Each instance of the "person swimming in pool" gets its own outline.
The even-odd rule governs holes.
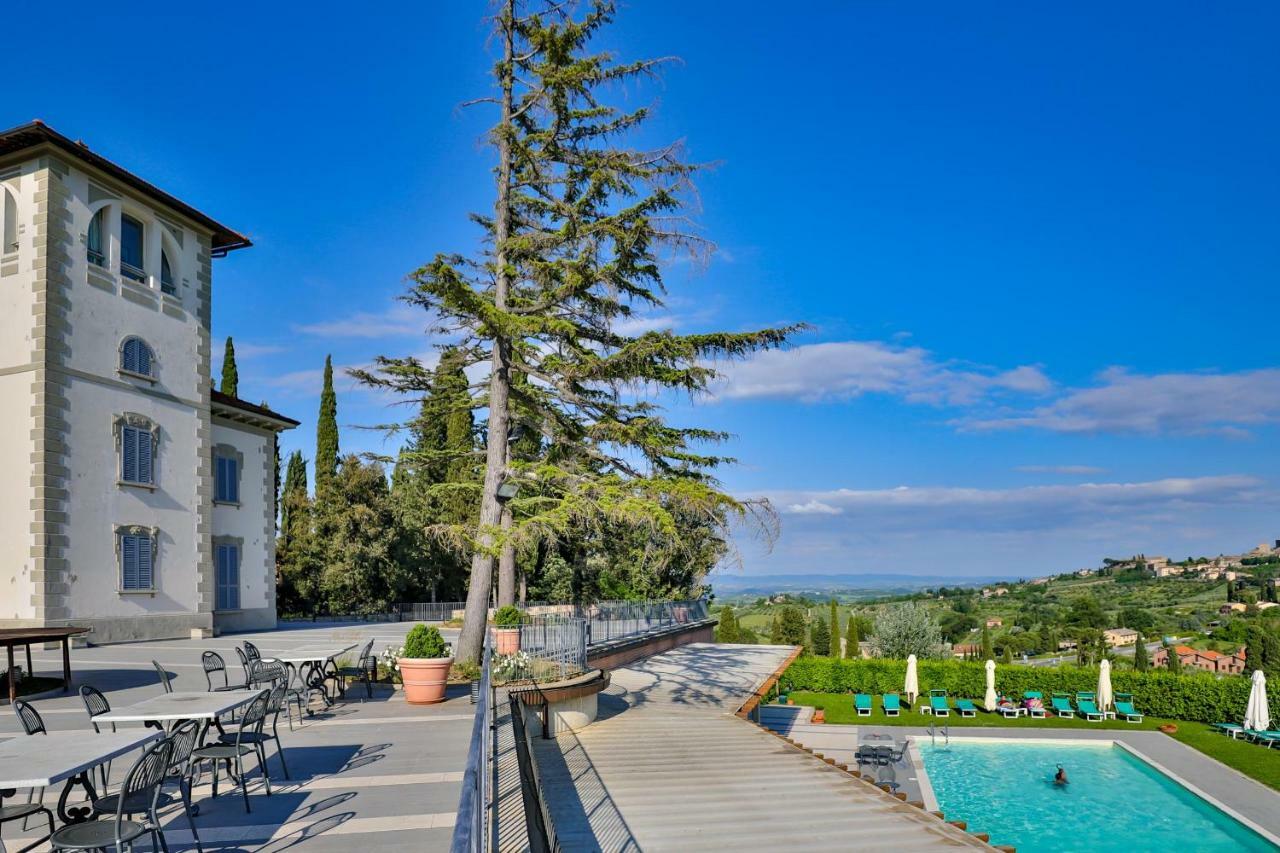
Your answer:
[[[1061,764],[1058,764],[1056,773],[1053,780],[1054,784],[1058,786],[1066,786],[1069,782],[1066,771]]]

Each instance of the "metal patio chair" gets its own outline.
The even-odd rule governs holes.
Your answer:
[[[109,819],[67,825],[54,832],[50,840],[53,850],[112,850],[122,853],[132,850],[133,842],[150,833],[153,850],[168,850],[156,812],[156,805],[160,790],[168,771],[174,744],[169,737],[148,746],[129,772],[117,793],[100,799],[114,802],[115,808]],[[143,815],[141,820],[131,819],[134,814]]]
[[[162,665],[157,661],[153,660],[152,664],[159,677],[161,685],[165,693],[172,693],[173,689],[169,675]]]
[[[246,812],[251,812],[242,757],[253,752],[257,756],[267,795],[271,795],[270,782],[265,763],[264,750],[261,743],[256,743],[245,735],[261,732],[266,715],[271,691],[265,690],[257,695],[248,706],[241,717],[235,735],[230,737],[230,742],[221,742],[196,748],[191,754],[194,762],[212,761],[213,765],[213,796],[217,797],[218,773],[218,762],[225,762],[230,773],[234,761],[234,778],[237,778],[242,792]]]
[[[348,678],[365,683],[367,697],[372,699],[372,685],[377,679],[377,658],[371,653],[375,641],[371,638],[360,652],[356,665],[336,668],[339,692],[345,699]]]

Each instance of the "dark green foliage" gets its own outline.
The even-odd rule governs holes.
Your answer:
[[[1155,626],[1155,619],[1148,610],[1137,607],[1126,607],[1120,611],[1119,618],[1120,626],[1136,630],[1141,634],[1149,631]]]
[[[813,621],[810,627],[810,640],[806,647],[806,651],[811,654],[822,654],[830,649],[831,634],[828,623],[819,615]]]
[[[1136,671],[1143,672],[1149,670],[1149,655],[1143,638],[1139,636],[1135,649],[1133,664]]]
[[[846,628],[845,658],[861,658],[861,653],[859,644],[861,639],[858,629],[858,620],[850,614]]]
[[[331,357],[326,355],[318,419],[315,470],[316,496],[318,501],[322,499],[322,493],[334,476],[338,468],[339,443],[336,396],[333,387],[333,374]]]
[[[1074,600],[1067,614],[1066,620],[1068,624],[1086,628],[1104,628],[1109,627],[1108,620],[1099,603],[1092,595],[1085,594]]]
[[[417,624],[407,633],[401,657],[416,659],[426,659],[447,657],[448,648],[438,628],[421,624]]]
[[[1012,648],[1010,645],[1006,644],[1003,649],[1002,657],[1001,659],[1003,664],[1013,664],[1013,659]]]
[[[1219,678],[1209,672],[1179,675],[1158,669],[1142,672],[1112,669],[1113,690],[1133,694],[1136,708],[1151,716],[1205,722],[1238,721],[1248,701],[1250,686],[1248,677],[1230,676]],[[802,657],[793,663],[783,677],[794,689],[828,693],[881,693],[901,691],[905,676],[905,661],[877,659],[848,661],[817,657]],[[1049,668],[997,664],[996,682],[998,691],[1017,696],[1030,689],[1045,693],[1097,690],[1098,669],[1068,666]],[[932,689],[945,689],[953,696],[977,699],[985,694],[985,663],[948,660],[922,660],[918,662],[919,685],[923,694]],[[1268,694],[1273,707],[1280,705],[1280,683],[1268,681]]]
[[[220,392],[238,398],[238,372],[236,364],[234,347],[232,338],[228,336],[225,341],[221,375]]]
[[[829,603],[830,614],[829,625],[829,634],[830,638],[828,654],[833,657],[840,657],[841,638],[838,606],[836,601],[833,597]]]
[[[720,610],[718,623],[715,633],[715,640],[719,643],[740,643],[740,627],[732,607],[725,606]]]
[[[947,611],[940,616],[939,627],[945,640],[953,644],[961,641],[968,636],[971,631],[979,625],[978,620],[972,613],[952,611]]]
[[[1168,653],[1166,667],[1170,674],[1181,674],[1182,666],[1180,658],[1176,651],[1176,647],[1172,646],[1165,646]]]
[[[326,489],[327,499],[315,505],[312,534],[314,559],[320,570],[321,596],[329,612],[359,614],[386,613],[397,602],[402,600],[410,581],[396,557],[399,532],[387,482],[381,466],[362,462],[358,457],[348,456],[342,462],[333,480]]]
[[[496,610],[493,619],[495,627],[502,628],[512,628],[519,627],[524,621],[524,613],[519,608],[512,605],[506,605]]]
[[[806,642],[806,631],[803,612],[799,608],[792,606],[785,606],[776,618],[771,634],[771,643],[775,644],[803,646]]]
[[[981,637],[981,655],[983,660],[994,659],[994,648],[989,626],[984,625]]]
[[[282,615],[312,614],[322,609],[321,605],[319,572],[312,543],[311,528],[312,505],[308,494],[306,464],[301,452],[296,451],[289,456],[281,500],[280,521],[276,552],[277,580],[277,608]]]

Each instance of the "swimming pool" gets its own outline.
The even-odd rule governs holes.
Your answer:
[[[1095,853],[1183,849],[1199,851],[1269,851],[1278,849],[1267,840],[1125,750],[1106,741],[1097,744],[1002,740],[989,743],[968,740],[945,745],[920,744],[920,751],[937,800],[948,819],[966,820],[970,831],[989,833],[992,844],[1014,845],[1020,850],[1088,851]],[[1056,764],[1064,765],[1070,782],[1066,787],[1052,784]]]

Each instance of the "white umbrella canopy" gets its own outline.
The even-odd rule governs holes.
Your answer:
[[[1252,677],[1252,686],[1243,722],[1244,729],[1256,731],[1265,731],[1269,729],[1271,722],[1266,691],[1266,679],[1262,670],[1255,670]]]
[[[989,659],[986,663],[986,690],[984,700],[984,706],[986,711],[990,712],[995,711],[998,699],[995,688],[995,673],[996,665],[994,661]]]
[[[1104,712],[1113,704],[1113,693],[1111,683],[1111,666],[1109,660],[1103,659],[1100,663],[1100,669],[1096,695],[1097,706],[1099,710]]]
[[[914,703],[919,694],[918,678],[917,671],[917,660],[915,654],[910,654],[907,659],[907,666],[903,692],[910,703]]]

